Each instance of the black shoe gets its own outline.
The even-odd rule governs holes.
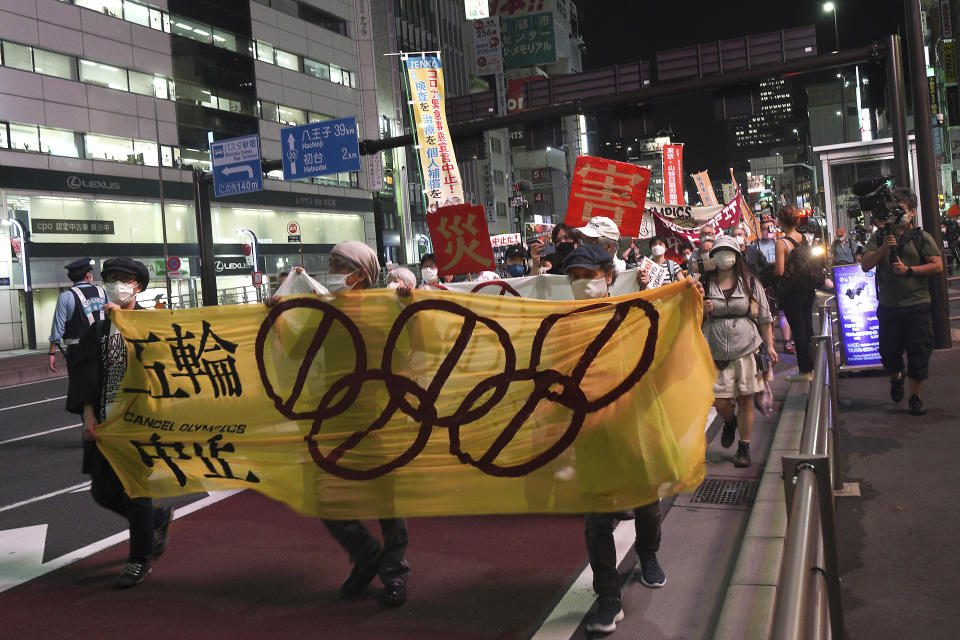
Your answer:
[[[910,414],[917,416],[926,415],[927,411],[925,407],[923,402],[918,395],[911,395],[909,402],[909,410]]]
[[[898,379],[891,378],[890,383],[890,395],[893,402],[898,403],[903,400],[905,394],[904,389],[904,377],[902,373]]]
[[[616,623],[622,620],[624,616],[620,600],[615,598],[604,598],[599,600],[598,608],[596,612],[588,616],[586,630],[589,632],[597,632],[608,633],[613,632],[616,628]]]
[[[401,580],[394,580],[387,583],[384,588],[380,593],[378,597],[379,603],[384,606],[393,607],[402,605],[406,602],[407,596],[406,583]]]
[[[341,592],[344,597],[355,597],[363,592],[377,574],[380,555],[380,549],[378,544],[376,551],[368,557],[356,563],[348,577],[341,585]]]
[[[152,547],[151,558],[155,560],[163,554],[167,546],[168,540],[168,532],[172,519],[172,510],[169,506],[159,509],[159,518],[155,523],[153,549]]]
[[[735,415],[730,423],[724,421],[720,443],[723,448],[729,448],[733,443],[737,427],[737,418]]]
[[[666,579],[665,573],[654,554],[645,558],[640,559],[639,564],[640,564],[639,579],[642,584],[649,588],[659,588],[665,585]]]
[[[749,447],[749,443],[740,441],[738,445],[738,449],[734,459],[734,465],[738,468],[748,468],[751,464]]]
[[[114,583],[114,588],[119,589],[130,588],[142,582],[148,576],[151,571],[151,566],[149,560],[145,560],[141,562],[128,562]]]

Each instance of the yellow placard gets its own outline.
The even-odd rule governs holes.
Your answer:
[[[411,107],[416,125],[415,130],[421,162],[421,171],[429,212],[446,205],[465,204],[463,186],[455,154],[452,140],[449,135],[445,110],[445,96],[442,66],[439,56],[432,55],[408,54],[403,59],[408,73]]]
[[[162,497],[204,491],[250,487],[305,514],[336,519],[502,513],[613,511],[646,504],[661,496],[696,489],[704,475],[705,419],[713,398],[714,366],[701,331],[702,303],[696,291],[680,283],[648,292],[592,301],[547,301],[421,290],[404,299],[391,290],[284,298],[275,306],[245,305],[172,311],[126,311],[111,314],[126,343],[128,367],[109,418],[99,429],[101,448],[131,495]]]

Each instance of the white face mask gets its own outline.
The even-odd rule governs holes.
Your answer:
[[[541,275],[547,274],[549,270],[549,268],[547,267],[540,267],[538,273]]]
[[[666,246],[658,244],[652,247],[651,250],[653,256],[658,257],[663,256],[666,251]]]
[[[438,278],[438,269],[435,267],[425,267],[421,269],[421,275],[424,282],[425,283],[431,284],[436,282]]]
[[[326,281],[326,288],[332,293],[343,292],[352,289],[352,286],[348,286],[346,280],[349,275],[352,275],[353,271],[351,274],[328,274]]]
[[[734,236],[734,238],[738,246],[742,247],[745,246],[746,242],[746,238],[742,236]]]
[[[571,287],[574,294],[574,298],[578,300],[595,299],[606,297],[608,293],[607,283],[605,278],[597,279],[580,279],[571,281]]]
[[[731,251],[723,250],[719,250],[712,256],[718,270],[724,271],[733,268],[736,262],[736,255]]]
[[[130,301],[135,299],[136,295],[136,284],[121,282],[115,282],[110,286],[109,295],[111,300],[122,307],[126,306]]]
[[[399,282],[393,281],[395,282],[391,282],[387,283],[386,287],[389,289],[397,289],[399,288],[403,285]]]

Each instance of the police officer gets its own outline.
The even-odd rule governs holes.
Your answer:
[[[105,306],[108,300],[106,293],[101,286],[93,285],[93,268],[94,262],[89,256],[70,263],[65,266],[70,279],[74,284],[71,288],[61,293],[57,301],[49,341],[49,367],[52,372],[57,372],[55,356],[57,347],[61,349],[66,345],[65,356],[69,373],[76,345],[87,329],[105,318]]]

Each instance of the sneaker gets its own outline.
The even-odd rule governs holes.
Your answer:
[[[588,616],[586,630],[589,632],[597,632],[608,633],[613,632],[616,628],[616,623],[624,619],[624,614],[619,599],[610,598],[599,599],[599,604],[596,612]]]
[[[792,340],[790,340],[785,342],[784,348],[784,352],[788,354],[795,354],[796,352],[795,342]]]
[[[749,443],[739,441],[738,448],[734,458],[734,466],[738,468],[748,468],[751,464],[749,447]]]
[[[736,415],[730,423],[724,422],[720,443],[723,448],[729,448],[733,443],[737,427],[737,418]]]
[[[367,558],[357,562],[348,577],[341,585],[341,594],[345,597],[355,597],[363,592],[377,574],[380,555],[380,549],[378,544],[376,551]]]
[[[141,562],[128,562],[125,566],[122,572],[115,581],[114,586],[117,589],[130,588],[142,582],[148,576],[151,571],[151,566],[149,560],[145,560]]]
[[[921,416],[927,413],[923,402],[918,395],[911,395],[909,402],[909,410],[910,414],[917,416]]]
[[[159,518],[156,522],[154,533],[154,541],[151,556],[154,560],[160,557],[164,552],[167,546],[168,540],[168,532],[172,519],[172,509],[169,507],[164,507],[159,510]]]
[[[665,585],[666,579],[665,574],[655,555],[640,559],[640,566],[639,579],[642,584],[649,588],[659,588]]]
[[[902,373],[898,379],[891,378],[890,383],[890,395],[893,402],[898,403],[903,400],[905,395],[904,386],[904,377]]]
[[[406,602],[407,596],[406,583],[401,580],[394,580],[387,583],[379,595],[378,598],[379,603],[384,606],[393,607],[402,605]]]

